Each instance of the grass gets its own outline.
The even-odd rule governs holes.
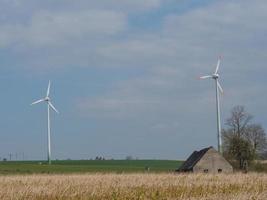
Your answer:
[[[155,173],[143,174],[145,173],[121,174],[91,174],[49,175],[36,175],[0,176],[0,200],[16,199],[25,200],[91,200],[132,200],[172,200],[176,199],[191,200],[211,200],[215,199],[226,200],[267,200],[267,174],[258,174],[254,173],[244,174],[233,174],[227,175],[221,174],[217,175],[203,174],[185,174]]]
[[[175,170],[181,165],[182,161],[158,160],[105,160],[101,161],[93,160],[80,160],[78,161],[67,160],[63,161],[54,161],[52,165],[47,165],[47,162],[37,161],[24,161],[18,162],[12,161],[4,162],[0,162],[0,174],[38,174],[42,173],[49,174],[54,174],[77,173],[97,172],[108,173],[121,173],[125,172],[129,173],[140,172],[146,172],[148,167],[150,172],[170,172]]]

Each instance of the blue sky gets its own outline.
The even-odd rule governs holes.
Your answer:
[[[45,95],[48,80],[52,80],[51,97],[60,114],[52,114],[52,152],[53,158],[63,159],[67,158],[78,159],[93,158],[97,156],[103,156],[107,158],[124,158],[128,155],[139,158],[158,159],[183,159],[194,150],[211,145],[216,146],[216,125],[214,83],[208,80],[200,81],[195,77],[213,72],[219,55],[223,55],[221,70],[221,80],[225,93],[222,97],[222,116],[223,122],[229,115],[230,109],[236,105],[244,105],[249,112],[254,115],[254,121],[261,124],[266,128],[266,104],[267,96],[265,92],[267,69],[265,65],[267,57],[266,40],[267,29],[265,25],[267,14],[267,3],[263,0],[252,1],[246,0],[207,0],[203,1],[191,0],[101,0],[60,1],[20,0],[0,0],[0,83],[1,95],[0,158],[7,157],[9,153],[17,154],[20,159],[23,151],[27,159],[46,159],[46,105],[29,106],[31,102]]]

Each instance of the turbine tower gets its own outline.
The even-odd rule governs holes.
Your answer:
[[[218,73],[221,61],[221,57],[219,57],[217,64],[216,69],[214,73],[215,74],[200,77],[200,79],[206,79],[211,78],[215,80],[216,92],[216,103],[217,121],[217,128],[218,146],[218,150],[221,154],[223,153],[222,146],[221,129],[221,122],[220,111],[220,107],[219,90],[222,94],[223,92],[223,90],[220,84],[218,78],[219,80],[219,76],[220,77]]]
[[[46,95],[45,97],[32,103],[31,105],[37,104],[42,102],[46,102],[47,104],[47,135],[48,143],[47,141],[48,149],[48,155],[47,153],[48,159],[48,163],[51,164],[51,135],[50,118],[50,109],[51,107],[53,111],[54,110],[57,113],[59,113],[56,108],[55,108],[51,102],[51,100],[49,96],[50,94],[50,90],[51,82],[49,81]]]

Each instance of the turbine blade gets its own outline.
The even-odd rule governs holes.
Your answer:
[[[42,99],[38,100],[32,103],[31,105],[37,104],[41,102],[45,101],[45,99]]]
[[[219,57],[216,68],[215,73],[216,75],[218,73],[220,65],[221,59],[221,57]]]
[[[49,81],[47,91],[47,98],[49,96],[50,92],[50,87],[51,83],[49,79]]]
[[[206,75],[208,76],[203,76],[199,77],[199,79],[203,79],[212,78],[212,76],[210,75]]]
[[[49,106],[57,113],[59,114],[58,110],[54,107],[50,101],[48,101]]]
[[[218,81],[218,87],[221,93],[223,93],[223,91],[222,87]]]

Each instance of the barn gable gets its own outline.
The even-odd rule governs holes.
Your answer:
[[[189,157],[177,171],[182,172],[199,172],[214,173],[218,173],[222,172],[229,173],[233,172],[233,167],[225,160],[223,156],[216,151],[213,147],[209,147],[203,149],[199,151],[194,151]]]
[[[178,170],[179,171],[184,172],[189,171],[193,171],[193,168],[196,164],[209,149],[211,147],[207,148],[206,148],[199,151],[194,151],[189,157]]]

